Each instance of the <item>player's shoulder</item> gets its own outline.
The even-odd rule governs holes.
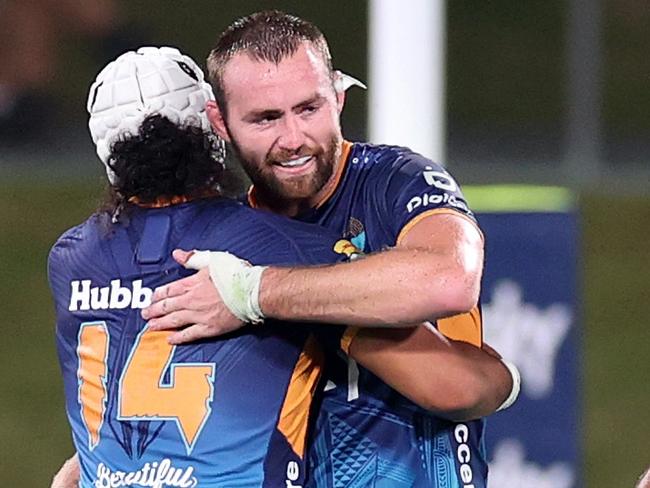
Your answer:
[[[95,213],[83,222],[68,229],[59,236],[50,250],[50,259],[55,258],[73,249],[77,252],[81,252],[85,249],[89,249],[97,243],[99,237],[102,232],[109,232],[111,224],[109,215],[102,213]]]
[[[242,208],[233,217],[241,219],[243,223],[251,228],[255,232],[277,235],[281,239],[286,239],[293,240],[296,236],[303,235],[309,235],[318,236],[323,239],[328,238],[336,238],[337,234],[330,230],[319,225],[305,222],[265,210],[250,207],[247,193],[237,197],[236,203]]]
[[[348,160],[348,164],[356,171],[374,174],[385,178],[393,174],[397,176],[412,176],[426,172],[433,172],[443,174],[448,174],[442,165],[407,147],[392,145],[386,145],[355,142],[352,146]]]
[[[101,250],[100,241],[102,236],[110,232],[112,224],[110,215],[103,213],[95,213],[85,221],[63,232],[51,248],[48,254],[47,264],[48,274],[52,280],[55,276],[68,276],[74,274],[77,269],[85,263],[101,261]]]
[[[458,191],[458,185],[453,176],[440,164],[406,147],[389,145],[382,145],[366,143],[354,143],[352,147],[348,161],[352,173],[356,172],[367,173],[363,175],[367,184],[375,183],[381,191],[387,189],[398,189],[416,182],[420,182],[426,186],[430,186],[442,191]]]
[[[315,224],[306,223],[264,210],[252,208],[240,202],[236,211],[231,214],[229,218],[215,225],[215,230],[220,229],[221,241],[228,250],[256,264],[274,264],[278,265],[297,264],[322,264],[334,262],[344,258],[336,245],[341,238],[334,232]]]
[[[219,201],[211,202],[202,209],[201,218],[205,218],[210,228],[210,233],[217,233],[221,235],[240,235],[250,238],[256,234],[263,232],[267,234],[284,234],[283,230],[291,225],[291,220],[285,217],[274,214],[270,212],[254,209],[238,200],[223,199]]]

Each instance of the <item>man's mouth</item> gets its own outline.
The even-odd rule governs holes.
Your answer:
[[[313,155],[308,155],[296,159],[281,161],[276,164],[284,168],[296,168],[304,166],[312,159]]]
[[[287,177],[285,178],[301,177],[312,172],[316,164],[316,157],[313,155],[307,155],[295,159],[291,159],[275,162],[273,165],[275,172],[278,177]]]

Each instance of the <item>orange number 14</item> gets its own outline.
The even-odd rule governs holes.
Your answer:
[[[215,365],[211,363],[171,363],[175,347],[167,343],[168,332],[149,331],[146,326],[138,336],[132,348],[119,382],[118,403],[118,420],[175,421],[188,453],[192,450],[197,438],[211,411]],[[106,412],[109,338],[108,329],[105,322],[82,323],[79,331],[78,356],[79,399],[81,416],[88,432],[90,450],[94,449],[100,441],[100,433]],[[169,369],[169,382],[163,383],[163,377]]]

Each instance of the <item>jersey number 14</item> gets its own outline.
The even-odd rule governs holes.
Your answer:
[[[211,411],[215,365],[211,363],[171,363],[175,348],[166,341],[170,332],[152,331],[145,327],[139,334],[130,352],[119,381],[117,419],[128,421],[175,421],[188,453],[192,450],[197,438]],[[77,352],[79,363],[77,374],[79,382],[79,400],[81,416],[87,430],[90,450],[94,449],[99,443],[106,412],[109,344],[110,339],[106,322],[81,323]],[[169,370],[169,382],[163,382],[166,370]]]

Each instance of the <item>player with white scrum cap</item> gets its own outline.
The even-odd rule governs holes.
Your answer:
[[[99,73],[90,90],[87,105],[90,132],[99,157],[106,167],[107,174],[111,183],[115,183],[115,174],[110,164],[111,146],[122,137],[137,134],[144,119],[153,114],[158,114],[167,118],[175,124],[192,125],[209,132],[211,128],[205,113],[206,101],[215,99],[211,87],[205,80],[203,72],[191,58],[172,47],[144,47],[125,53],[109,64]],[[223,153],[223,143],[215,137],[216,149]]]

